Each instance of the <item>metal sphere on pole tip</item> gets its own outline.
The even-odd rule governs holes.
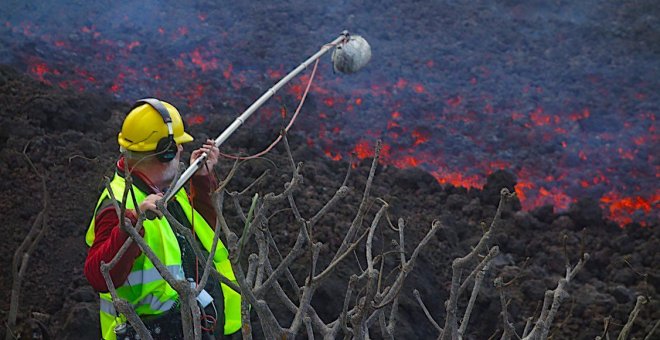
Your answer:
[[[371,48],[367,41],[362,37],[358,35],[352,35],[347,37],[347,39],[339,44],[332,53],[332,58],[334,69],[335,71],[347,74],[355,73],[361,69],[368,63],[371,58]]]

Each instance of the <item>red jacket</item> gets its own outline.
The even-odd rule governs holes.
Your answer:
[[[100,269],[101,261],[109,264],[129,236],[118,227],[119,219],[113,205],[97,212],[95,220],[95,240],[90,248],[85,262],[84,271],[86,277],[94,289],[100,292],[107,292],[108,288]],[[211,193],[216,190],[218,186],[217,181],[213,175],[209,174],[208,176],[193,176],[191,180],[191,190],[194,209],[200,213],[213,229],[215,228],[216,214],[211,198]],[[116,287],[121,286],[126,281],[135,260],[142,253],[137,244],[133,243],[124,255],[110,271],[110,275],[113,283]],[[135,182],[140,181],[151,191],[147,194],[160,192],[145,175],[135,171],[131,174],[135,177]],[[135,211],[126,209],[126,217],[130,219],[134,226],[137,222],[137,216]],[[124,172],[123,158],[117,162],[117,170],[120,174]]]

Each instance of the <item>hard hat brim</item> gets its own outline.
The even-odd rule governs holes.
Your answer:
[[[179,136],[174,137],[175,142],[178,144],[182,144],[190,142],[194,140],[194,139],[192,136],[185,132],[184,132]]]

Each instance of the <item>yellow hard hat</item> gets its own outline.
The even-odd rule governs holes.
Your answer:
[[[167,113],[171,119],[172,136],[177,145],[193,141],[193,137],[184,131],[183,121],[177,109],[169,103],[151,98],[138,101],[127,115],[123,123],[121,131],[118,135],[118,144],[122,147],[131,151],[141,152],[156,151],[160,140],[169,137],[170,133],[167,122]],[[159,106],[167,111],[161,113],[157,108]]]

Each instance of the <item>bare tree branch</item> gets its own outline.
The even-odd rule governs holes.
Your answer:
[[[635,320],[640,312],[642,305],[648,303],[648,299],[645,297],[641,295],[637,297],[635,305],[633,309],[630,313],[627,321],[616,340],[627,340]]]
[[[659,328],[660,324],[660,318],[658,321],[657,319],[654,325],[647,335],[645,336],[644,340],[648,340],[652,339],[652,336],[657,329]]]
[[[501,222],[501,214],[505,204],[514,194],[510,193],[508,189],[504,188],[501,191],[501,196],[499,204],[491,225],[481,238],[478,243],[470,253],[463,257],[455,259],[452,264],[452,279],[450,291],[450,297],[446,305],[446,316],[444,328],[441,338],[443,340],[456,339],[460,338],[458,323],[458,301],[461,291],[461,277],[463,272],[478,255],[486,249],[491,242],[492,235],[495,229]],[[482,261],[477,268],[485,266],[487,262]]]
[[[40,241],[48,227],[48,212],[50,209],[50,200],[46,184],[46,178],[36,168],[31,160],[27,155],[26,151],[30,143],[27,143],[23,150],[23,155],[34,173],[40,178],[42,189],[42,209],[37,215],[28,233],[14,253],[12,264],[12,279],[13,277],[10,299],[10,306],[8,316],[7,325],[6,340],[10,340],[13,336],[13,331],[16,325],[17,317],[20,304],[20,296],[23,279],[27,270],[28,263],[31,255]]]
[[[486,257],[477,268],[478,272],[476,275],[475,281],[471,295],[458,331],[459,339],[463,338],[465,334],[472,310],[480,289],[483,280],[485,275],[489,268],[491,262],[494,257],[499,254],[499,250],[498,246],[493,246],[490,251]]]
[[[366,185],[363,193],[363,197],[355,217],[344,238],[340,247],[337,251],[332,261],[336,260],[346,249],[355,236],[358,228],[362,225],[363,218],[367,211],[368,203],[368,199],[379,158],[382,145],[380,139],[377,143],[374,158],[370,170]]]
[[[116,310],[125,316],[138,335],[146,340],[152,339],[151,335],[144,324],[135,311],[132,305],[127,301],[119,297],[114,284],[109,273],[110,271],[119,261],[125,254],[130,246],[133,242],[133,238],[129,237],[124,243],[120,249],[109,263],[101,262],[100,269],[112,298]],[[123,195],[121,206],[116,198],[108,180],[106,183],[106,188],[118,215],[123,223],[119,223],[122,230],[126,231],[133,228],[125,218],[121,218],[124,216],[126,199],[130,188],[130,176],[127,176],[127,186],[126,184]],[[135,228],[139,231],[142,227],[145,215],[139,214]]]
[[[515,335],[518,340],[520,338],[517,334],[513,325],[509,320],[507,308],[508,304],[505,297],[504,292],[504,284],[502,279],[503,278],[499,277],[495,279],[494,284],[498,291],[500,298],[500,302],[502,309],[503,326],[504,330],[500,340],[507,340],[511,339],[512,335]]]
[[[428,310],[421,297],[419,292],[416,288],[413,292],[413,293],[418,302],[422,308],[426,316],[429,321],[436,329],[441,335],[443,332],[443,330],[439,325],[433,318]]]
[[[583,258],[580,259],[576,265],[572,268],[570,266],[566,268],[566,275],[558,281],[557,287],[553,290],[546,291],[545,297],[540,317],[537,320],[534,326],[528,335],[522,338],[526,340],[530,339],[546,339],[551,325],[562,301],[568,296],[567,290],[567,286],[581,269],[589,258],[589,253],[584,253]]]

